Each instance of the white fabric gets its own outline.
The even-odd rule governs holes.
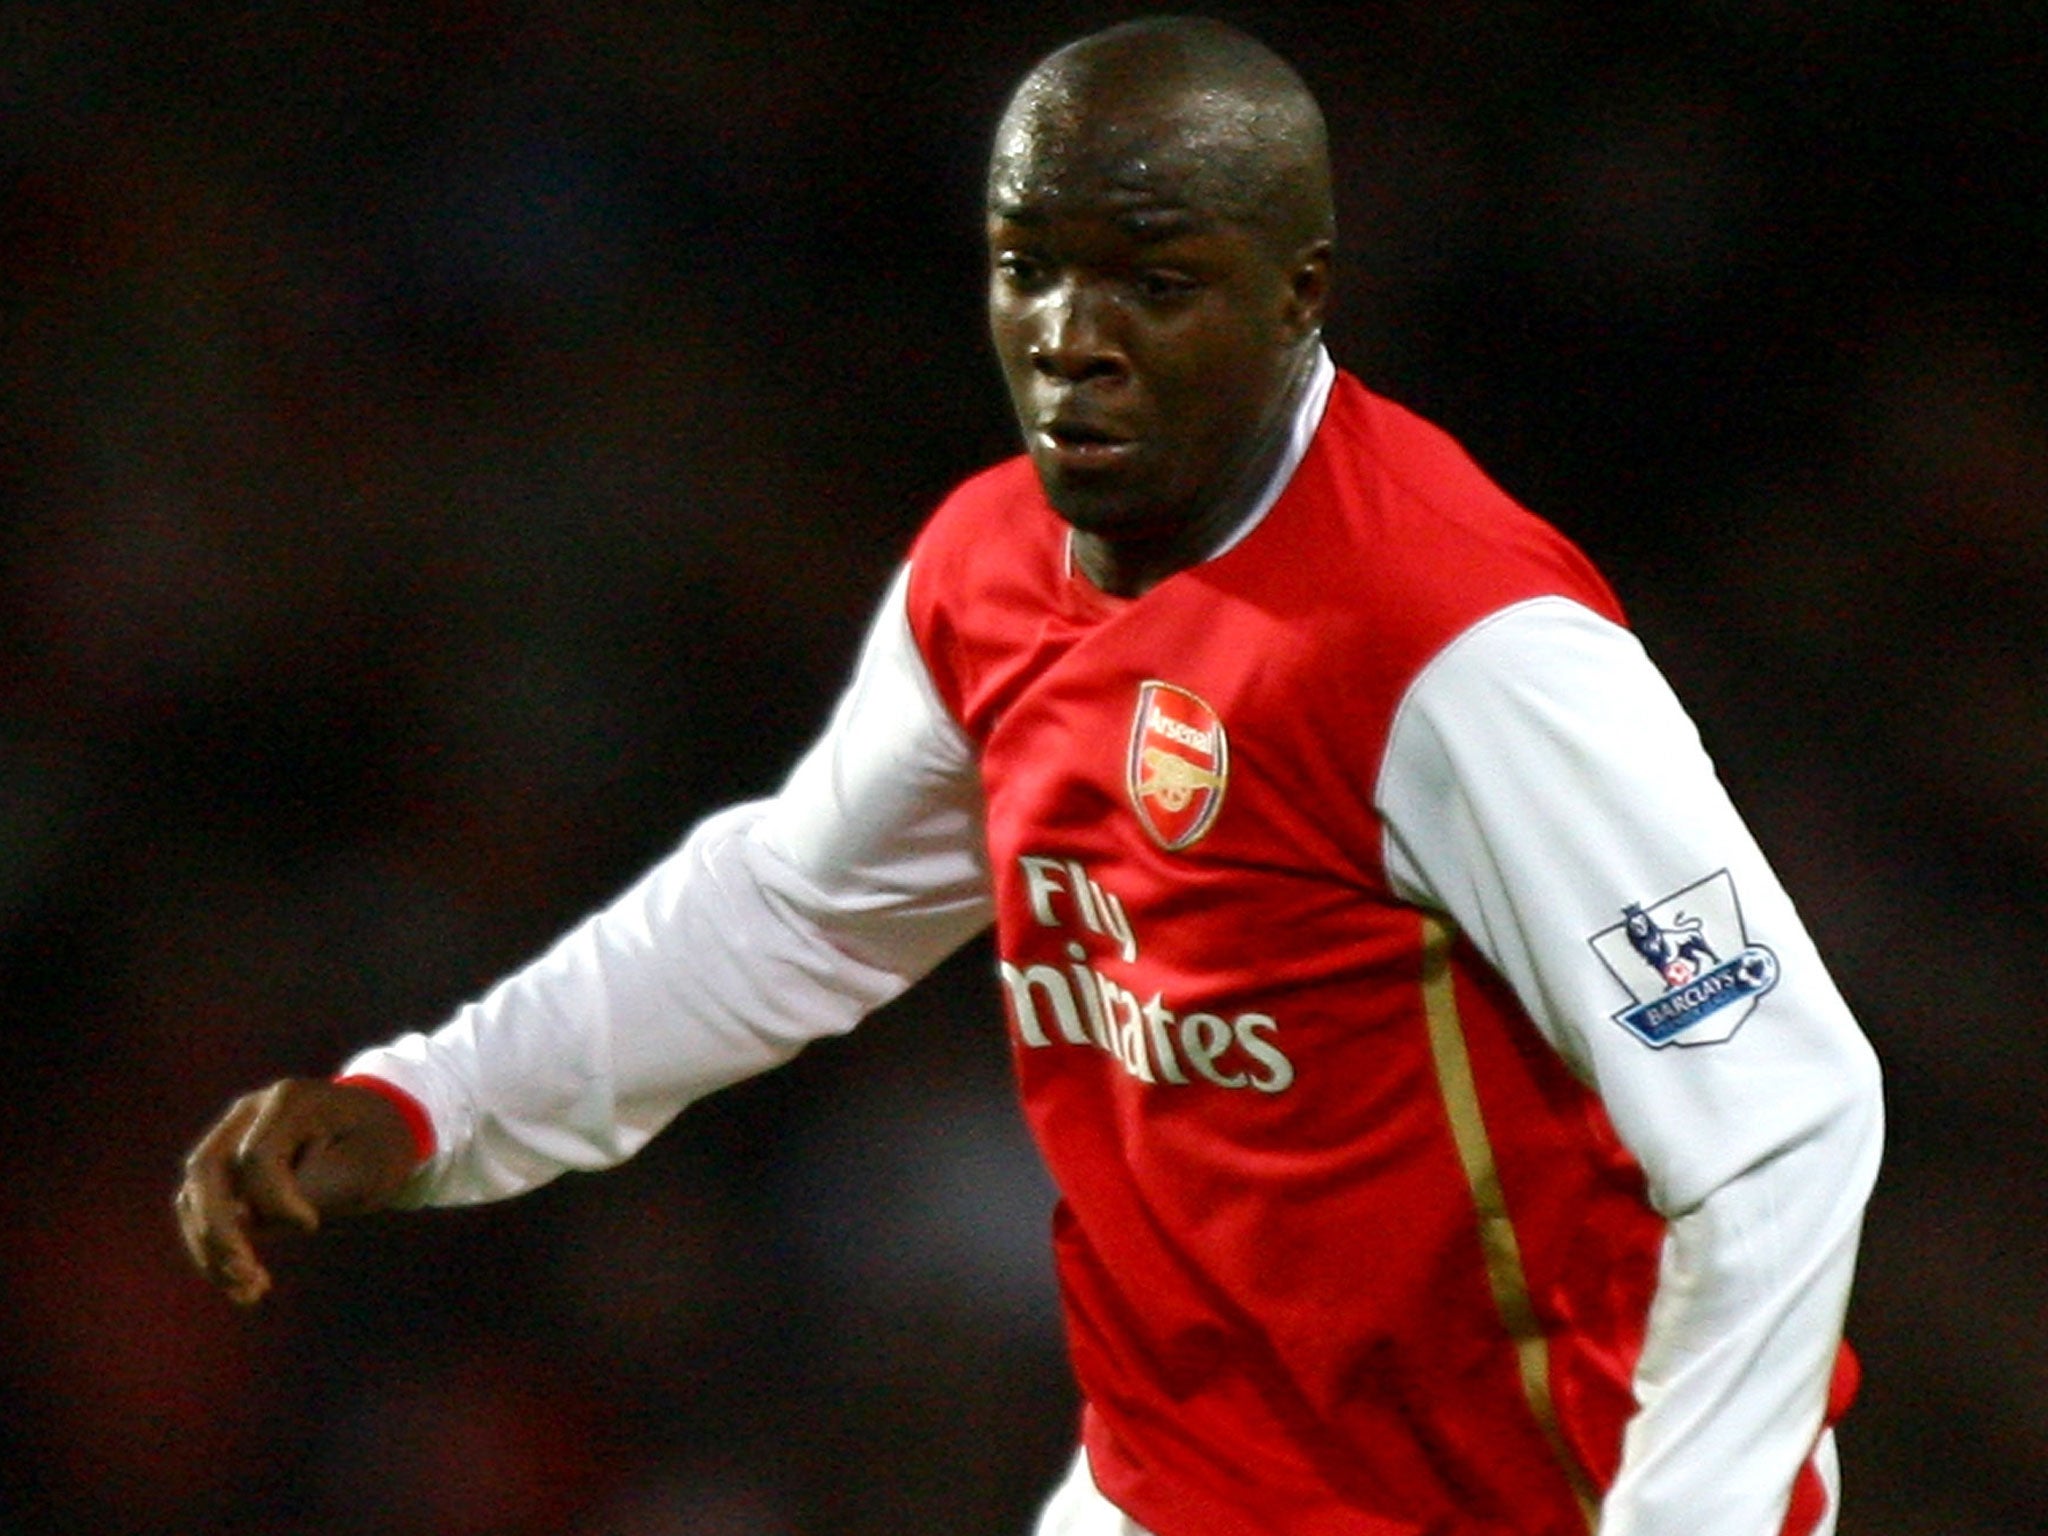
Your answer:
[[[1149,1536],[1151,1534],[1111,1503],[1096,1485],[1084,1451],[1076,1451],[1067,1472],[1043,1508],[1033,1530],[1033,1536]]]
[[[775,798],[714,814],[619,898],[432,1034],[414,1034],[356,1056],[343,1070],[377,1075],[411,1092],[429,1111],[439,1149],[407,1193],[412,1203],[457,1204],[502,1198],[534,1188],[568,1169],[597,1169],[624,1161],[694,1099],[787,1060],[811,1040],[845,1031],[919,978],[991,919],[976,773],[967,741],[939,704],[909,634],[900,573],[872,629],[859,667],[828,728]]]
[[[1823,1435],[1813,1455],[1813,1461],[1826,1493],[1826,1509],[1822,1519],[1815,1528],[1812,1536],[1834,1536],[1838,1523],[1841,1487],[1838,1448],[1834,1432],[1830,1431]]]
[[[1208,558],[1214,559],[1242,542],[1265,518],[1279,498],[1311,444],[1322,419],[1336,376],[1335,364],[1325,349],[1318,345],[1312,371],[1291,419],[1287,446],[1270,482],[1241,522]]]
[[[1650,1199],[1671,1222],[1619,1478],[1605,1500],[1601,1536],[1768,1536],[1778,1530],[1794,1473],[1819,1435],[1821,1405],[1845,1311],[1864,1203],[1874,1181],[1882,1134],[1876,1063],[1781,887],[1729,802],[1689,720],[1632,635],[1573,603],[1545,598],[1498,613],[1445,650],[1415,683],[1396,719],[1379,786],[1390,872],[1402,897],[1448,913],[1510,983],[1540,1029],[1599,1097],[1647,1176]],[[1724,869],[1732,877],[1748,939],[1775,952],[1781,974],[1731,1039],[1715,1045],[1649,1047],[1613,1019],[1629,998],[1590,943],[1630,902],[1650,903]]]

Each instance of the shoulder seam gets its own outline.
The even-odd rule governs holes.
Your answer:
[[[1622,627],[1575,597],[1559,593],[1542,593],[1514,601],[1485,614],[1446,640],[1415,672],[1405,685],[1389,720],[1373,789],[1372,803],[1377,811],[1384,805],[1383,785],[1395,742],[1413,701],[1425,682],[1454,653],[1499,623],[1538,606],[1557,605],[1576,611],[1606,626]]]

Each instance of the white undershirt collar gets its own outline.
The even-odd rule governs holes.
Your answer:
[[[1207,558],[1214,559],[1237,545],[1263,520],[1290,482],[1319,427],[1335,377],[1335,366],[1325,347],[1318,343],[1311,377],[1294,409],[1287,445],[1264,490],[1240,523]]]

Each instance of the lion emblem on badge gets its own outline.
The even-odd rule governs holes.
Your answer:
[[[1631,903],[1624,907],[1624,929],[1629,940],[1643,960],[1659,973],[1667,987],[1677,987],[1720,962],[1704,935],[1704,920],[1679,911],[1668,926],[1659,924],[1642,906]]]

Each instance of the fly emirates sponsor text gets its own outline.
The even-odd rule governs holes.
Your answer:
[[[1246,1011],[1228,1019],[1212,1012],[1178,1012],[1158,990],[1146,999],[1088,963],[1088,945],[1075,936],[1064,945],[1070,964],[1020,964],[1004,959],[998,965],[1019,1037],[1030,1048],[1047,1048],[1058,1042],[1102,1048],[1141,1082],[1174,1085],[1197,1083],[1276,1094],[1293,1084],[1295,1067],[1276,1042],[1280,1024],[1269,1014]],[[1038,925],[1083,933],[1109,940],[1124,963],[1135,962],[1140,948],[1123,903],[1074,860],[1024,854],[1018,861],[1030,910]]]

